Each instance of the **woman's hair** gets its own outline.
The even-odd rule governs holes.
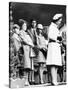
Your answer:
[[[38,36],[40,33],[40,31],[38,27],[37,30],[36,29]],[[41,34],[43,35],[43,29]]]
[[[22,26],[25,22],[28,28],[28,24],[27,21],[23,20],[24,19],[19,19],[19,21],[20,31],[22,28]]]
[[[32,23],[33,21],[37,21],[35,19],[31,19],[30,22]]]

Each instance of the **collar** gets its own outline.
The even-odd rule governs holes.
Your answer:
[[[55,23],[51,22],[51,25],[55,26],[57,29],[57,25]]]

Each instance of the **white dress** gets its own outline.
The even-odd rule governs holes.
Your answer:
[[[62,66],[61,52],[61,48],[59,43],[55,42],[52,42],[48,44],[48,48],[47,59],[47,65],[53,65]],[[60,34],[56,24],[52,23],[51,24],[49,28],[49,30],[48,37],[54,40],[57,40],[57,36],[59,36],[59,34]]]

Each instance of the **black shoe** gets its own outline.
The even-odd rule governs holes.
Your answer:
[[[31,80],[30,85],[35,85],[35,81],[32,82]]]
[[[54,86],[55,86],[54,83],[51,82],[51,85]]]

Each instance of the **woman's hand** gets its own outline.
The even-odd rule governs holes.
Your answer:
[[[43,47],[39,45],[38,48],[40,49],[44,48]]]
[[[57,43],[61,44],[62,42],[63,41],[56,40]]]
[[[42,49],[45,51],[47,51],[47,49],[45,48]]]

